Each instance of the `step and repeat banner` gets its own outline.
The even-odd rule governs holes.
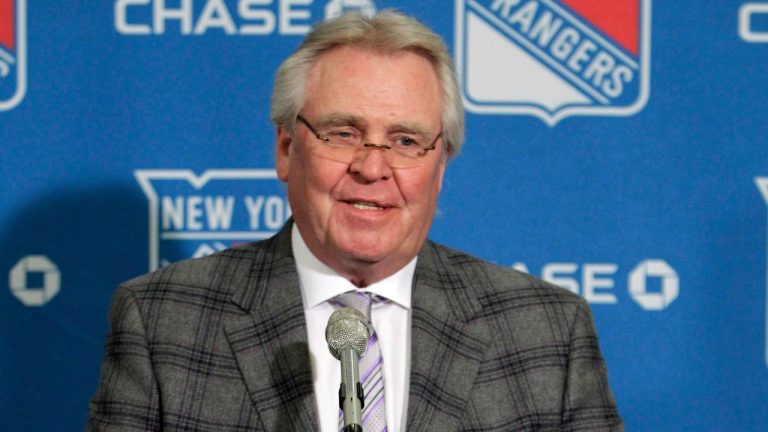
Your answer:
[[[628,431],[768,431],[768,367],[766,327],[768,228],[768,1],[523,0],[0,0],[0,429],[4,431],[75,431],[85,424],[88,401],[97,384],[110,297],[118,282],[173,262],[270,236],[291,216],[284,189],[273,170],[275,132],[267,116],[274,71],[315,23],[350,10],[369,12],[395,7],[424,21],[447,40],[459,71],[467,117],[467,142],[461,154],[449,164],[431,238],[502,265],[526,271],[582,295],[592,305],[612,385]]]

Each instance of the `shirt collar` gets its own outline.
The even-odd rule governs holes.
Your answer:
[[[305,309],[310,309],[333,298],[338,295],[349,291],[358,290],[356,286],[315,257],[306,245],[295,223],[292,228],[292,247],[300,282],[301,291]],[[416,265],[416,256],[409,263],[393,275],[359,290],[365,292],[370,292],[385,298],[407,309],[411,308],[411,288]]]

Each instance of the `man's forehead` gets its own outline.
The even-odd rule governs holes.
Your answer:
[[[399,128],[427,133],[441,126],[432,124],[433,120],[440,121],[443,95],[437,74],[432,65],[424,56],[407,50],[392,52],[382,52],[355,46],[343,46],[323,53],[312,66],[308,76],[304,105],[301,111],[313,116],[310,120],[318,127],[322,124],[349,124],[362,127],[373,121],[379,126],[386,124],[387,129]],[[371,117],[374,112],[377,118]]]
[[[353,57],[375,57],[385,59],[395,59],[412,56],[415,56],[424,60],[429,64],[432,65],[430,58],[421,51],[409,49],[391,49],[373,46],[363,43],[359,44],[339,45],[325,50],[316,57],[315,63],[324,58],[342,55]]]
[[[325,78],[331,69],[338,74],[349,74],[353,73],[351,68],[338,69],[334,67],[341,61],[351,62],[351,66],[374,63],[390,63],[407,60],[420,63],[419,68],[427,72],[438,82],[438,74],[431,60],[426,56],[419,52],[406,49],[398,50],[385,50],[363,45],[344,45],[327,50],[319,55],[314,61],[310,68],[308,78]]]
[[[372,127],[372,121],[360,115],[353,113],[335,111],[327,113],[320,113],[315,122],[315,126],[319,128],[339,126],[352,126],[364,130]],[[428,126],[420,122],[409,119],[395,119],[393,120],[384,122],[383,127],[386,131],[393,132],[406,132],[420,134],[426,136],[430,135],[430,130]]]

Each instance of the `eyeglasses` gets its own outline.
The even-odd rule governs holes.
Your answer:
[[[379,149],[384,151],[385,159],[388,165],[393,168],[409,168],[417,166],[423,163],[423,158],[427,152],[436,148],[436,144],[442,135],[442,130],[429,145],[423,143],[423,138],[414,133],[403,133],[394,135],[387,144],[364,143],[364,133],[352,126],[334,126],[320,132],[313,127],[303,116],[297,115],[296,119],[307,127],[324,145],[320,147],[314,147],[318,156],[345,163],[353,163],[360,149]]]

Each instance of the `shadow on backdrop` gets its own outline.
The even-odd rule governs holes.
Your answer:
[[[114,182],[89,188],[65,186],[42,196],[37,196],[22,204],[0,229],[0,273],[3,279],[0,302],[0,422],[4,431],[63,431],[82,430],[87,417],[87,403],[97,386],[104,339],[107,329],[107,313],[111,296],[118,283],[148,271],[148,204],[138,185]],[[35,307],[25,306],[11,291],[11,271],[25,256],[44,255],[56,266],[60,275],[60,290],[47,304]],[[29,271],[26,275],[26,286],[39,292],[46,282],[45,272]]]

